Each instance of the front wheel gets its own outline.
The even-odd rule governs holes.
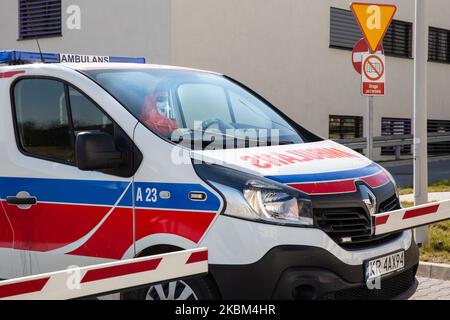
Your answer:
[[[215,300],[220,299],[220,296],[213,281],[207,276],[194,278],[184,280],[178,280],[149,286],[144,288],[122,293],[120,297],[124,300],[177,300],[181,301],[198,300]]]

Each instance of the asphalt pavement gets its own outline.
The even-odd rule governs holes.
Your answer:
[[[413,186],[413,160],[405,160],[403,161],[391,162],[379,163],[384,167],[393,175],[396,180],[399,187],[409,187]],[[429,158],[429,164],[428,168],[429,176],[429,181],[430,183],[446,179],[450,179],[450,157],[441,158]]]

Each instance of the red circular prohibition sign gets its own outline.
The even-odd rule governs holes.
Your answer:
[[[366,60],[366,64],[370,64],[370,65],[374,71],[377,75],[378,76],[373,77],[369,75],[368,75],[366,67],[366,65],[363,66],[363,70],[365,75],[369,80],[374,81],[380,80],[384,73],[384,65],[382,61],[379,57],[375,55],[370,55]],[[382,67],[380,72],[378,72],[374,65],[370,62],[370,58],[371,60],[372,58],[377,59]]]

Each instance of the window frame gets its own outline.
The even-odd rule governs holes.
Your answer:
[[[62,0],[59,0],[59,2],[60,12],[56,14],[59,15],[59,32],[55,30],[55,33],[40,34],[29,36],[31,35],[24,35],[21,30],[23,28],[21,28],[24,22],[22,19],[21,14],[21,4],[22,0],[18,0],[17,2],[18,14],[18,35],[17,40],[20,41],[31,40],[43,38],[47,38],[62,37],[63,35],[63,5]]]
[[[353,115],[338,115],[334,114],[328,116],[328,133],[329,139],[334,139],[329,136],[332,134],[331,129],[331,121],[333,118],[338,119],[340,120],[339,132],[335,132],[341,134],[342,136],[344,126],[342,126],[342,121],[345,120],[351,120],[351,119],[355,121],[355,127],[354,125],[355,131],[354,130],[355,136],[355,138],[339,138],[336,140],[355,139],[364,138],[364,118],[363,116]],[[356,129],[360,129],[357,132]]]
[[[103,108],[84,92],[76,86],[65,80],[56,77],[48,76],[22,76],[13,81],[10,86],[10,96],[12,116],[16,145],[18,150],[25,156],[55,163],[58,163],[71,166],[77,168],[76,161],[72,162],[39,155],[31,153],[25,150],[21,144],[19,128],[17,121],[16,105],[14,91],[17,84],[22,80],[27,80],[31,79],[38,80],[51,80],[59,82],[63,84],[66,103],[65,103],[67,112],[69,133],[71,142],[71,146],[75,154],[75,145],[76,141],[75,132],[73,124],[72,112],[69,91],[69,86],[76,90],[85,97],[105,115],[115,126],[120,127]],[[125,134],[125,132],[121,129]]]

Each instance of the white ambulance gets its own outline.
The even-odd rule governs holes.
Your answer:
[[[449,218],[450,204],[445,202],[405,210],[401,208],[394,180],[386,170],[352,150],[313,134],[294,122],[259,95],[229,77],[210,72],[181,68],[143,64],[143,59],[6,51],[0,54],[0,280],[117,260],[200,247],[209,248],[209,274],[203,277],[161,284],[122,293],[122,299],[173,300],[224,299],[387,299],[408,297],[415,291],[419,252],[410,228]]]

